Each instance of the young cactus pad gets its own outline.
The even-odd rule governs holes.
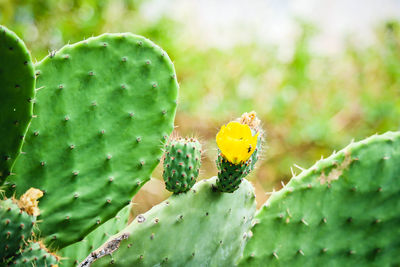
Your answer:
[[[25,134],[29,123],[32,117],[32,100],[34,96],[35,83],[34,70],[30,55],[22,40],[5,27],[0,25],[0,115],[0,127],[1,131],[0,146],[0,185],[4,182],[5,178],[10,174],[11,168],[20,151]]]
[[[37,267],[41,266],[46,267],[57,266],[59,261],[58,256],[54,254],[49,252],[43,245],[37,242],[31,242],[27,247],[23,249],[19,255],[13,260],[10,266],[27,267],[37,266]]]
[[[0,200],[0,262],[8,262],[9,258],[15,255],[25,244],[32,236],[34,227],[36,224],[36,218],[40,213],[38,206],[38,199],[42,197],[43,193],[39,190],[31,187],[28,191],[21,196],[20,200],[13,199],[8,199]],[[0,193],[2,193],[1,189]]]
[[[350,145],[326,159],[318,161],[314,166],[295,177],[281,190],[272,194],[270,198],[256,216],[257,224],[252,228],[253,236],[247,244],[240,266],[398,266],[400,262],[400,140],[400,132],[389,132],[379,136],[374,136]]]
[[[250,229],[256,206],[253,188],[249,182],[243,182],[238,190],[231,194],[225,194],[214,190],[213,186],[216,178],[199,181],[191,190],[185,194],[172,195],[170,198],[156,206],[146,213],[137,217],[131,224],[97,250],[95,256],[116,244],[115,240],[120,240],[119,248],[112,252],[112,256],[107,255],[94,262],[91,266],[109,266],[110,262],[117,266],[233,266],[241,255],[243,247],[248,238],[248,230]]]
[[[21,210],[19,206],[11,199],[4,200],[0,200],[0,265],[6,261],[10,257],[16,254],[19,250],[31,236],[32,234],[33,227],[36,222],[36,217],[32,216]]]
[[[130,213],[131,204],[129,204],[120,211],[117,215],[106,222],[87,235],[83,240],[70,245],[57,252],[58,255],[62,258],[61,262],[63,267],[72,267],[76,266],[85,259],[90,252],[99,247],[105,242],[112,236],[116,234],[127,226]]]
[[[51,248],[62,248],[81,239],[128,204],[132,197],[149,178],[156,165],[160,162],[163,144],[168,138],[173,128],[178,87],[173,64],[165,52],[149,40],[129,33],[121,34],[106,34],[64,47],[38,63],[36,67],[37,83],[38,89],[34,109],[35,116],[26,135],[26,141],[22,149],[25,153],[20,156],[13,169],[16,174],[8,177],[8,182],[18,195],[31,186],[41,189],[45,194],[40,204],[42,210],[40,232],[46,244],[52,243]]]
[[[165,147],[164,161],[163,164],[164,168],[163,175],[167,190],[176,193],[186,192],[193,187],[199,174],[201,163],[201,145],[198,140],[192,138],[188,139],[178,138],[172,138]]]

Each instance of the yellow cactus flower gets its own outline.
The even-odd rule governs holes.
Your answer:
[[[257,143],[258,133],[253,137],[250,127],[248,125],[237,122],[230,122],[225,126],[224,124],[221,128],[216,137],[216,141],[219,148],[221,152],[225,159],[232,163],[236,165],[247,161],[255,150]]]

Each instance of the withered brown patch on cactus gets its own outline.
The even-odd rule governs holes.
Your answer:
[[[35,188],[31,188],[25,192],[20,198],[20,200],[15,201],[20,208],[22,210],[29,214],[29,215],[36,216],[40,215],[40,211],[38,205],[38,199],[42,197],[44,193],[40,190]]]
[[[129,233],[124,233],[106,242],[105,244],[95,251],[89,254],[87,258],[81,263],[80,262],[79,267],[82,267],[89,266],[95,261],[98,259],[111,254],[119,248],[121,241],[128,238],[129,237]]]
[[[332,181],[337,180],[338,180],[343,173],[343,171],[349,167],[353,160],[351,157],[351,155],[350,151],[346,151],[345,153],[345,157],[343,161],[337,167],[333,169],[326,175],[324,171],[322,171],[322,173],[320,177],[318,178],[321,184],[325,184],[326,183],[330,184]]]

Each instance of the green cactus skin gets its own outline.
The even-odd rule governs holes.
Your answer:
[[[218,178],[216,182],[216,188],[222,192],[231,193],[238,189],[239,186],[242,181],[255,167],[255,165],[259,157],[259,151],[261,151],[262,141],[260,137],[258,139],[257,146],[250,158],[244,163],[240,164],[233,164],[227,160],[223,156],[219,150],[218,155],[216,162],[217,167],[218,171]]]
[[[400,152],[400,132],[388,132],[382,135],[374,136],[350,145],[326,159],[318,161],[314,166],[295,177],[281,190],[273,194],[256,216],[257,224],[252,228],[253,236],[245,247],[244,256],[238,266],[398,266],[400,262]]]
[[[129,226],[113,237],[104,245],[96,251],[96,255],[102,251],[106,251],[120,240],[119,248],[112,253],[112,258],[109,254],[94,262],[91,266],[108,266],[112,262],[116,266],[233,266],[241,255],[245,243],[248,237],[247,233],[251,226],[256,207],[254,192],[253,188],[249,182],[243,182],[238,190],[231,194],[225,194],[214,190],[213,185],[216,179],[215,177],[208,180],[203,180],[195,184],[191,191],[184,194],[175,194],[146,213],[137,217]]]
[[[109,220],[89,234],[81,241],[68,246],[57,252],[58,255],[62,258],[61,263],[63,267],[71,267],[76,266],[85,259],[90,252],[99,247],[111,237],[111,236],[116,234],[127,226],[130,213],[131,205],[128,205],[120,211],[115,217]]]
[[[237,190],[242,181],[248,174],[251,167],[251,158],[244,163],[240,164],[234,164],[225,159],[219,151],[218,155],[217,162],[216,160],[218,171],[218,178],[216,182],[216,187],[219,191],[227,193],[231,193]],[[257,152],[254,150],[253,154]]]
[[[169,141],[167,145],[165,146],[163,178],[165,182],[167,190],[176,193],[180,193],[185,192],[191,189],[195,183],[200,171],[201,163],[201,144],[194,138],[187,139],[177,138]]]
[[[0,200],[0,264],[6,262],[8,258],[16,254],[19,250],[32,235],[32,231],[36,221],[36,218],[27,214],[27,213],[23,211],[10,199]]]
[[[59,263],[57,256],[51,253],[45,248],[42,247],[39,243],[35,242],[31,242],[28,246],[21,251],[21,252],[12,263],[10,266],[25,266],[30,267],[34,266],[41,267],[48,267],[55,266]]]
[[[0,186],[10,173],[12,166],[20,152],[23,140],[29,123],[32,117],[32,100],[34,96],[35,82],[34,69],[30,55],[22,40],[14,33],[5,27],[0,25],[0,60],[1,64],[0,69],[0,127],[2,133],[0,140]]]
[[[18,196],[29,187],[40,188],[45,194],[40,203],[41,215],[40,233],[48,247],[59,249],[78,241],[97,227],[109,219],[130,202],[131,198],[149,178],[153,170],[160,161],[163,145],[172,131],[177,102],[178,85],[173,64],[165,52],[149,40],[129,33],[121,34],[105,34],[71,45],[67,45],[59,51],[51,54],[36,65],[37,85],[41,89],[37,91],[34,109],[35,118],[31,122],[23,149],[25,153],[20,156],[14,167],[15,175],[8,177],[8,183]]]

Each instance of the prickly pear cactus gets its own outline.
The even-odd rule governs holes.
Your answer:
[[[105,223],[86,236],[83,240],[66,247],[56,253],[62,258],[61,262],[63,267],[69,267],[77,266],[81,262],[88,256],[90,252],[99,247],[105,242],[112,236],[116,234],[127,226],[130,213],[131,205],[128,205],[120,211],[115,217],[109,220]]]
[[[253,188],[249,182],[243,182],[238,190],[231,194],[227,194],[216,191],[214,187],[216,177],[208,180],[203,180],[198,183],[189,191],[185,194],[173,195],[165,201],[154,207],[146,213],[137,217],[129,226],[113,237],[106,243],[87,258],[80,266],[87,266],[90,261],[100,255],[112,253],[112,257],[107,255],[94,262],[91,266],[107,266],[111,263],[117,266],[233,266],[240,256],[248,235],[247,233],[251,225],[256,206]]]
[[[165,151],[163,164],[164,168],[163,175],[167,190],[176,193],[186,192],[193,187],[199,174],[201,163],[201,145],[198,140],[192,138],[188,139],[178,138],[172,138],[165,147]]]
[[[34,96],[35,83],[34,70],[30,55],[22,40],[14,33],[5,27],[0,25],[0,115],[0,127],[1,131],[0,146],[0,185],[4,182],[5,178],[10,174],[11,168],[21,149],[23,139],[32,116],[32,100]]]
[[[314,166],[295,177],[281,190],[274,193],[256,216],[257,224],[252,228],[253,236],[246,246],[243,258],[240,262],[240,266],[396,266],[400,265],[400,163],[400,132],[389,132],[379,136],[374,136],[350,145],[326,159],[318,161]]]
[[[31,236],[34,224],[36,223],[36,217],[32,216],[21,210],[19,206],[11,199],[7,199],[5,200],[0,200],[0,263],[6,261],[10,257],[16,254],[20,248],[22,248],[25,243]]]
[[[58,256],[53,253],[50,253],[44,245],[38,242],[30,242],[28,246],[22,250],[19,255],[15,259],[10,266],[27,266],[25,267],[37,266],[37,267],[41,266],[45,267],[58,266],[59,259]]]
[[[163,146],[173,128],[178,86],[173,65],[167,54],[152,42],[142,37],[127,33],[121,34],[106,34],[64,47],[60,50],[51,54],[36,65],[37,87],[34,109],[34,118],[27,133],[23,151],[13,170],[17,174],[8,178],[8,183],[18,196],[31,185],[46,192],[39,206],[43,211],[39,219],[43,221],[40,226],[40,232],[46,244],[53,248],[62,248],[81,239],[91,231],[112,217],[129,202],[131,198],[149,178],[151,173],[160,160]]]

